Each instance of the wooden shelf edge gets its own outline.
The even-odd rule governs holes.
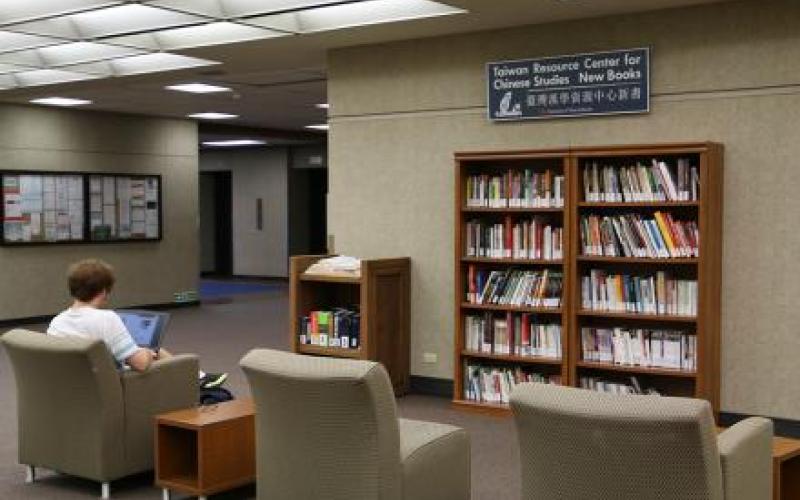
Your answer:
[[[697,377],[697,373],[694,371],[656,367],[635,366],[611,364],[599,362],[585,361],[577,361],[576,366],[580,368],[594,369],[608,371],[645,375],[668,376],[693,379]]]
[[[507,305],[483,304],[475,304],[463,302],[461,304],[462,309],[487,310],[514,312],[524,312],[548,314],[562,314],[562,307],[522,307]]]
[[[701,202],[695,201],[677,201],[627,202],[587,202],[585,201],[576,203],[578,207],[597,208],[623,208],[628,207],[637,208],[654,208],[687,207],[699,207]]]
[[[544,259],[524,259],[502,258],[474,257],[462,257],[461,261],[465,263],[475,263],[498,264],[511,264],[509,265],[522,264],[545,265],[559,266],[563,265],[563,259],[552,260]]]
[[[697,316],[691,316],[659,315],[616,312],[610,311],[594,311],[581,309],[576,312],[576,316],[589,317],[593,317],[625,319],[654,321],[692,323],[697,322]]]
[[[507,417],[511,415],[511,411],[510,406],[503,404],[497,404],[483,403],[459,399],[454,399],[451,404],[458,409],[494,416],[503,417]]]
[[[487,353],[478,352],[467,350],[462,350],[461,353],[462,357],[476,358],[508,362],[532,364],[540,364],[560,366],[564,361],[560,358],[556,358],[541,356],[527,356],[511,355]]]
[[[498,207],[500,208],[492,207],[476,207],[462,206],[461,211],[465,213],[543,213],[559,213],[564,212],[565,208],[563,207]]]
[[[699,264],[699,258],[649,258],[627,257],[593,256],[578,256],[576,261],[581,262],[614,263],[630,264],[631,263],[671,265],[695,265]]]
[[[339,276],[306,274],[304,273],[299,275],[299,280],[303,282],[322,282],[333,283],[356,284],[361,284],[361,277]]]
[[[171,476],[163,478],[160,477],[155,479],[155,483],[158,487],[177,490],[192,495],[197,495],[203,493],[199,485],[199,478],[190,476]]]
[[[361,358],[361,349],[350,349],[331,347],[326,347],[303,344],[298,344],[295,351],[301,354],[319,355],[333,357],[337,357],[359,359]]]

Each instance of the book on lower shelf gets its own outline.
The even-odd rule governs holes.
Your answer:
[[[581,353],[583,361],[622,365],[673,369],[688,371],[695,371],[697,364],[697,335],[683,331],[634,328],[606,328],[584,327],[581,330]]]
[[[641,275],[613,274],[601,269],[591,269],[588,276],[581,277],[581,290],[582,306],[583,310],[679,316],[697,316],[698,289],[696,280],[673,278],[667,271],[659,271],[653,274]]]
[[[699,256],[699,230],[697,222],[693,220],[684,221],[675,219],[668,213],[656,211],[652,218],[636,214],[602,216],[598,215],[585,215],[580,218],[581,249],[584,256],[617,256],[645,258],[687,258]]]
[[[660,396],[661,394],[658,390],[652,387],[643,387],[638,378],[634,376],[629,377],[628,382],[624,382],[617,380],[610,380],[599,377],[589,376],[581,376],[579,380],[579,386],[584,389],[593,390],[599,392],[620,395],[632,394],[647,395],[655,395]]]
[[[515,220],[510,216],[506,216],[502,222],[492,222],[480,219],[476,219],[466,222],[465,233],[466,246],[465,253],[467,257],[476,257],[506,259],[533,259],[558,260],[563,258],[563,230],[542,217],[536,217]]]
[[[649,165],[640,160],[636,164],[627,166],[603,165],[598,161],[591,161],[583,166],[582,178],[585,200],[591,202],[694,201],[699,199],[699,171],[697,166],[691,164],[691,160],[683,157],[674,161],[673,166],[669,165],[666,160],[652,159]]]
[[[500,404],[508,404],[510,395],[516,385],[525,382],[531,382],[561,384],[561,376],[557,374],[547,374],[520,367],[504,367],[488,365],[466,363],[464,367],[463,394],[465,400],[479,403]]]
[[[523,313],[509,313],[503,314],[486,313],[481,315],[469,315],[464,318],[465,349],[476,353],[518,356],[561,358],[562,353],[561,344],[561,323],[540,323],[535,314]]]
[[[510,208],[554,208],[563,207],[564,203],[565,189],[564,176],[549,169],[541,171],[513,169],[500,174],[481,174],[468,176],[466,180],[466,194],[465,198],[467,207]]]
[[[355,309],[338,308],[333,310],[322,310],[312,311],[306,316],[300,317],[298,339],[300,345],[310,345],[324,347],[347,349],[358,349],[360,344],[360,313]]]
[[[500,270],[488,270],[469,265],[467,275],[466,303],[475,304],[491,304],[515,306],[547,307],[558,308],[561,304],[563,273],[547,269],[539,271],[514,269]]]

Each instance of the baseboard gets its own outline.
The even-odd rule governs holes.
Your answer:
[[[0,320],[0,328],[4,329],[8,328],[46,323],[49,323],[56,314],[51,315],[47,315],[26,317]],[[166,303],[150,304],[124,307],[119,309],[137,309],[160,310],[167,310],[188,307],[192,307],[200,305],[199,300],[176,303]],[[0,331],[0,334],[5,333]]]
[[[427,395],[441,397],[451,399],[453,396],[453,381],[449,379],[445,379],[412,375],[410,378],[410,393],[415,394]]]

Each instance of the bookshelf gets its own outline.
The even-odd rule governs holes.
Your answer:
[[[305,274],[308,267],[328,255],[292,256],[290,262],[290,345],[293,352],[314,355],[378,361],[384,365],[390,375],[396,395],[406,394],[409,386],[409,313],[410,259],[404,258],[361,260],[361,277],[315,275]],[[357,349],[304,344],[299,342],[300,319],[315,310],[329,310],[340,307],[352,308],[355,305],[360,313],[360,326],[359,345]]]
[[[551,370],[545,373],[560,375],[560,383],[580,387],[581,381],[631,385],[631,376],[645,389],[651,388],[664,395],[697,397],[709,400],[715,412],[719,412],[721,247],[722,201],[722,144],[704,142],[693,143],[573,148],[563,150],[463,153],[456,153],[455,308],[455,343],[454,404],[462,408],[502,414],[509,412],[506,404],[467,400],[465,391],[466,367],[477,364],[498,367]],[[561,357],[529,359],[516,353],[472,352],[466,345],[465,324],[474,313],[503,314],[526,311],[541,320],[556,317],[562,326]],[[562,223],[563,254],[559,260],[493,258],[469,255],[468,222],[479,218],[514,221],[532,214]],[[521,307],[469,303],[466,299],[475,265],[498,271],[511,268],[520,270],[549,268],[563,273],[561,305],[557,308]],[[561,168],[566,188],[563,208],[468,207],[470,179],[477,175],[494,176],[526,169],[540,170]],[[630,358],[598,361],[583,353],[583,329],[590,329],[589,339],[599,331],[647,339],[659,339],[636,344],[680,346],[680,357],[656,358],[653,350],[643,362],[644,350]],[[626,296],[626,303],[614,302],[611,307],[583,300],[587,283],[596,291],[600,285]],[[615,224],[642,247],[629,243],[624,252],[620,237],[612,250],[584,247],[612,232]],[[594,165],[607,168],[608,184],[623,187],[612,194],[595,194],[593,184],[585,185],[587,169],[591,182]],[[683,191],[664,194],[659,190],[639,193],[651,184],[655,186],[669,175]],[[628,302],[628,292],[642,298],[638,306]],[[658,222],[670,221],[658,236]],[[658,162],[663,162],[669,173],[661,175]],[[590,226],[591,217],[601,224]],[[603,233],[596,228],[606,228],[609,233]],[[669,237],[672,246],[663,245]],[[641,173],[641,180],[630,172]]]

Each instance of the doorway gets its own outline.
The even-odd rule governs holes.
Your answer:
[[[231,277],[233,273],[232,248],[232,176],[230,171],[200,172],[199,187],[199,201],[201,256],[201,276]]]

